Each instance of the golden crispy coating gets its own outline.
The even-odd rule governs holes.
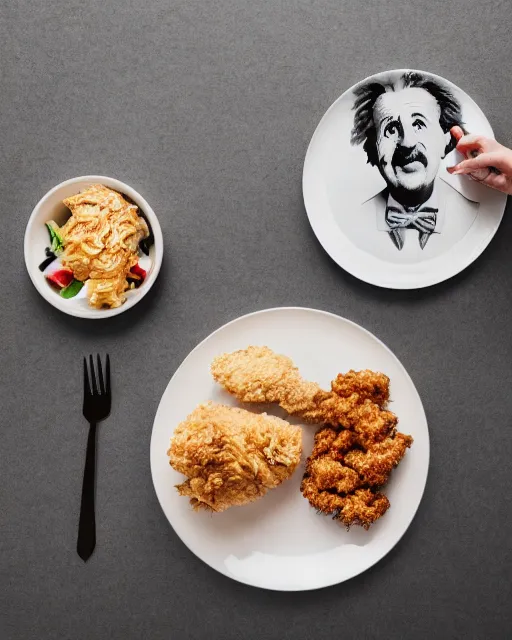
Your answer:
[[[354,447],[357,442],[357,435],[353,432],[349,430],[337,430],[331,427],[325,427],[318,430],[315,435],[315,442],[313,450],[310,457],[315,458],[319,457],[324,454],[328,454],[332,459],[342,459],[344,454]]]
[[[303,495],[315,509],[325,514],[332,514],[336,516],[338,512],[342,509],[345,503],[346,496],[335,492],[324,491],[320,491],[312,477],[304,476],[301,485],[301,491]]]
[[[382,407],[389,401],[389,386],[390,380],[385,374],[368,370],[357,371],[351,370],[344,374],[339,373],[331,385],[332,391],[341,397],[345,398],[349,398],[354,394],[358,394],[360,403],[367,399]]]
[[[373,442],[365,449],[359,434],[350,430],[336,429],[326,426],[319,429],[315,435],[315,442],[313,450],[306,462],[305,474],[301,486],[301,491],[313,507],[326,514],[330,514],[347,526],[358,524],[366,528],[385,513],[389,506],[388,498],[374,490],[386,483],[393,468],[397,466],[412,443],[412,437],[399,433],[393,433],[380,442]]]
[[[300,382],[298,371],[291,359],[285,356],[276,354],[267,347],[259,347],[251,346],[246,349],[219,356],[214,359],[211,366],[212,376],[219,382],[231,393],[243,402],[278,403],[282,400],[290,381]]]
[[[250,346],[246,349],[219,356],[212,362],[211,369],[214,379],[221,384],[242,402],[257,403],[277,403],[291,415],[297,416],[308,422],[330,422],[325,418],[329,416],[335,425],[340,423],[335,417],[336,403],[343,407],[343,415],[350,407],[349,403],[330,392],[323,391],[317,384],[303,380],[290,358],[275,353],[267,347]]]
[[[361,484],[359,474],[354,470],[327,456],[324,456],[320,458],[309,460],[306,471],[315,483],[319,490],[328,490],[332,489],[339,493],[349,493],[355,490]]]
[[[219,512],[231,507],[246,504],[262,496],[269,490],[277,486],[291,475],[300,461],[302,438],[301,429],[273,416],[255,414],[240,409],[209,403],[197,407],[175,430],[168,452],[171,466],[189,478],[177,487],[181,495],[188,496],[194,509],[204,509]]]
[[[327,491],[320,491],[312,477],[305,476],[302,482],[301,490],[312,506],[322,513],[332,514],[334,519],[338,520],[347,527],[356,524],[366,529],[386,512],[390,505],[389,501],[384,494],[367,489],[358,489],[352,493],[344,495]]]
[[[375,404],[369,400],[365,400],[363,403],[355,406],[350,413],[350,426],[356,433],[358,437],[358,441],[364,446],[369,446],[373,443],[378,442],[395,432],[398,421],[396,415],[389,411],[381,409]]]
[[[412,437],[398,432],[394,437],[388,437],[381,442],[371,445],[366,452],[359,450],[353,450],[348,452],[344,458],[344,464],[356,471],[359,475],[363,484],[369,486],[381,486],[386,483],[391,472],[399,463],[405,454],[407,448],[411,446],[412,442]]]
[[[349,528],[352,524],[358,524],[367,529],[378,519],[383,516],[388,509],[390,505],[388,498],[384,494],[377,492],[376,494],[369,489],[358,489],[354,493],[349,495],[345,498],[343,507],[335,518]]]

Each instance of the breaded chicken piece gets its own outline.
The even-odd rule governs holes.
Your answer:
[[[302,430],[277,417],[256,414],[240,409],[211,403],[198,406],[175,430],[168,452],[171,466],[189,478],[177,487],[179,493],[190,498],[190,502],[194,509],[204,509],[220,512],[232,506],[239,506],[254,501],[292,475],[300,460],[302,444]]]
[[[334,518],[343,507],[346,499],[346,495],[339,493],[319,489],[315,481],[312,477],[305,475],[301,483],[301,491],[303,495],[316,510],[327,515],[332,514]]]
[[[367,489],[360,488],[351,493],[345,495],[334,492],[320,491],[312,477],[304,477],[301,486],[301,491],[313,507],[325,514],[332,514],[334,519],[339,521],[347,527],[355,524],[367,529],[386,512],[390,505],[389,501],[384,494]]]
[[[412,437],[398,432],[394,437],[388,437],[381,442],[377,443],[371,445],[366,452],[359,450],[353,450],[348,452],[344,457],[344,464],[358,473],[361,479],[361,484],[368,486],[381,486],[386,483],[392,470],[397,466],[405,454],[407,448],[411,446],[413,440]]]
[[[315,443],[310,458],[317,458],[325,454],[336,460],[343,459],[344,454],[353,448],[357,442],[357,435],[352,431],[342,429],[338,430],[332,427],[327,426],[318,430],[315,435]]]
[[[370,400],[366,399],[362,404],[356,404],[350,413],[350,426],[357,435],[359,444],[365,447],[380,441],[386,437],[395,433],[398,420],[395,414],[389,411],[380,408]]]
[[[324,391],[315,383],[304,380],[290,358],[275,353],[267,347],[250,346],[246,349],[216,357],[212,362],[211,371],[214,379],[241,401],[251,403],[277,403],[291,415],[297,416],[308,422],[325,422],[338,425],[342,418],[347,423],[346,416],[352,405],[349,400],[341,398],[332,392]]]
[[[358,489],[352,494],[348,495],[345,499],[342,509],[336,515],[336,519],[349,528],[352,524],[358,524],[367,530],[375,521],[384,515],[390,506],[389,500],[384,494],[367,489]]]
[[[361,483],[359,475],[356,471],[349,467],[344,465],[328,456],[324,456],[316,459],[309,459],[307,466],[306,472],[313,480],[320,491],[325,490],[333,490],[339,493],[349,493],[355,490]]]
[[[412,443],[412,437],[399,433],[387,436],[380,442],[372,443],[365,450],[357,433],[349,430],[338,430],[327,426],[319,429],[315,435],[315,442],[313,450],[306,462],[305,474],[301,486],[301,491],[313,507],[325,514],[330,514],[348,527],[353,524],[359,524],[367,528],[387,511],[389,504],[387,497],[375,490],[386,483],[391,472],[399,463]]]
[[[389,400],[389,377],[382,373],[369,370],[356,371],[351,370],[344,374],[339,374],[331,384],[332,391],[341,397],[346,398],[350,398],[353,394],[357,394],[360,402],[368,399],[380,407],[384,407]]]
[[[214,379],[242,402],[255,403],[277,403],[290,414],[310,423],[324,423],[337,427],[350,428],[357,423],[360,434],[365,431],[365,441],[369,443],[387,435],[396,425],[396,417],[390,412],[381,412],[378,406],[372,402],[369,396],[372,389],[376,399],[381,403],[388,394],[389,379],[381,373],[371,376],[369,371],[348,373],[347,381],[339,377],[332,384],[337,391],[324,391],[318,384],[304,380],[290,358],[275,353],[267,347],[250,346],[246,349],[219,356],[212,361],[211,370]],[[349,397],[340,396],[349,390],[351,384],[355,390]]]

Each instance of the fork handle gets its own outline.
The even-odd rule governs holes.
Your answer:
[[[83,480],[78,536],[77,543],[77,552],[84,562],[88,560],[94,550],[96,543],[95,500],[96,450],[96,423],[90,423],[87,445],[86,456]]]

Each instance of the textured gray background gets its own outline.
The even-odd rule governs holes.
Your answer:
[[[323,112],[342,91],[372,72],[405,66],[433,71],[455,82],[480,104],[503,143],[512,144],[511,8],[508,2],[451,1],[229,0],[29,1],[1,3],[0,172],[3,274],[1,287],[0,639],[183,639],[432,638],[505,638],[512,633],[510,458],[512,454],[511,206],[498,233],[482,257],[459,277],[432,289],[408,292],[379,290],[351,278],[327,257],[309,227],[301,196],[301,170],[307,144]],[[396,548],[372,570],[342,585],[312,593],[282,594],[248,588],[217,574],[189,553],[164,518],[152,487],[149,466],[149,442],[154,414],[167,381],[190,349],[215,328],[243,313],[279,305],[303,305],[332,311],[364,325],[388,344],[410,371],[425,404],[431,432],[431,468],[425,496],[413,524]],[[165,238],[165,260],[160,279],[142,305],[116,318],[102,322],[81,321],[59,314],[38,295],[25,273],[22,251],[23,230],[34,204],[50,187],[67,178],[92,172],[116,177],[138,188],[159,214]],[[80,415],[80,356],[99,349],[112,355],[116,390],[112,417],[100,432],[98,472],[98,547],[86,566],[75,553],[77,517],[87,430]]]

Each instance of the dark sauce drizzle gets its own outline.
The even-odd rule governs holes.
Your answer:
[[[56,255],[51,251],[49,247],[45,247],[45,253],[47,257],[39,266],[39,271],[43,271],[56,259]]]

